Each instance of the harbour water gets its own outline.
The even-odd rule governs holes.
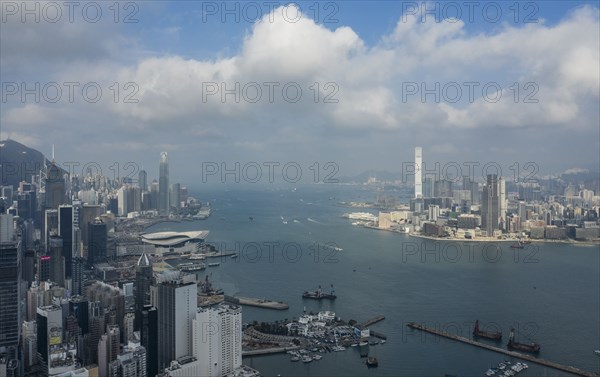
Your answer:
[[[482,376],[489,367],[496,365],[506,357],[493,352],[414,331],[405,326],[409,322],[419,322],[470,338],[473,322],[477,319],[490,329],[501,329],[504,337],[499,346],[505,346],[511,326],[516,328],[521,342],[534,341],[542,345],[539,357],[594,372],[600,372],[600,358],[592,352],[600,347],[600,247],[545,243],[532,245],[524,250],[510,249],[510,243],[491,244],[443,242],[413,238],[407,235],[354,226],[340,215],[353,209],[338,206],[337,201],[373,201],[376,194],[359,186],[323,185],[288,187],[255,187],[217,187],[192,194],[203,201],[210,201],[213,211],[210,218],[202,221],[158,224],[149,230],[211,230],[208,240],[224,251],[240,252],[238,259],[223,258],[219,267],[207,269],[198,273],[202,277],[207,273],[226,294],[286,301],[291,307],[285,311],[274,311],[250,307],[243,308],[243,322],[281,320],[298,316],[307,311],[333,310],[341,319],[362,321],[380,314],[387,318],[371,327],[387,336],[387,344],[370,346],[370,353],[379,359],[379,367],[368,369],[356,348],[325,354],[322,360],[306,364],[290,362],[288,354],[244,358],[244,363],[261,371],[264,375],[305,376],[440,376],[447,374],[462,376]],[[334,284],[338,298],[334,301],[302,300],[301,293],[306,290],[314,290],[320,285],[326,290]],[[567,376],[569,374],[529,363],[528,369],[518,376]]]

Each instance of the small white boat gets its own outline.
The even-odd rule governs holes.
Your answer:
[[[600,356],[600,350],[595,350],[594,353],[599,356]]]

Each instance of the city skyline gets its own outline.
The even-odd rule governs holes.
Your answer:
[[[520,1],[215,1],[1,1],[0,6],[0,377],[70,377],[451,376],[566,376],[599,377],[600,287],[600,1],[596,0]]]

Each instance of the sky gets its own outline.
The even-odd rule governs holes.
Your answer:
[[[270,2],[200,1],[82,2],[70,9],[64,2],[30,1],[26,10],[22,2],[1,1],[0,63],[2,87],[0,139],[12,138],[49,155],[54,143],[58,162],[96,163],[106,172],[131,162],[156,178],[160,151],[169,152],[172,181],[196,181],[216,166],[233,168],[236,162],[251,169],[258,164],[267,172],[268,163],[295,164],[306,174],[331,172],[323,167],[335,166],[338,176],[351,176],[370,169],[400,172],[403,162],[413,162],[414,146],[422,146],[424,160],[429,163],[498,163],[505,171],[534,162],[540,173],[551,173],[573,168],[600,169],[600,2],[560,1],[518,2],[461,2],[344,1]]]

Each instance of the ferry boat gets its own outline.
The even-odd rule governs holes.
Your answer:
[[[209,263],[208,265],[209,267],[213,267],[220,266],[220,263],[218,262],[212,262],[214,263]]]
[[[178,266],[179,270],[188,272],[193,271],[197,271],[204,270],[207,266],[203,263],[183,263]]]

